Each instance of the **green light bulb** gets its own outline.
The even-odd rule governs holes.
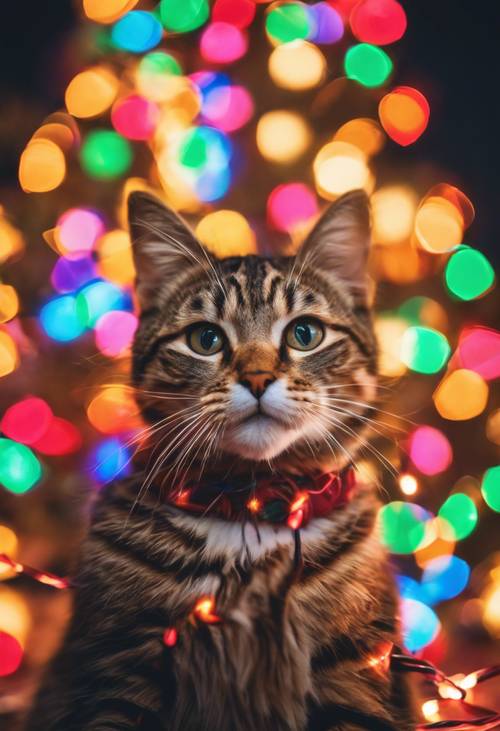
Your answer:
[[[393,64],[390,58],[382,49],[367,43],[362,43],[351,47],[346,54],[344,64],[347,77],[356,81],[364,86],[371,88],[381,86],[388,78],[393,68]]]
[[[162,23],[166,30],[181,33],[192,31],[204,24],[209,19],[209,5],[207,0],[161,0],[160,7],[160,18]]]
[[[484,499],[487,505],[493,510],[500,513],[500,465],[497,465],[488,469],[484,474],[482,481],[481,490]]]
[[[392,553],[403,554],[409,554],[415,551],[421,543],[425,534],[425,524],[418,515],[419,507],[413,504],[400,501],[394,501],[385,506],[380,510],[381,532],[381,537],[382,541]]]
[[[450,347],[446,338],[443,334],[433,329],[422,326],[412,326],[406,330],[403,336],[401,346],[401,359],[407,367],[419,373],[430,374],[436,373],[444,367],[450,355]]]
[[[29,447],[9,439],[0,438],[0,482],[8,490],[13,493],[18,494],[24,493],[31,489],[40,478],[42,473],[40,462]]]
[[[306,7],[299,3],[292,2],[283,4],[271,10],[268,15],[266,21],[266,31],[274,40],[281,43],[285,43],[300,39],[306,39],[310,31],[310,22]]]
[[[131,147],[127,140],[113,130],[101,130],[90,131],[85,139],[80,152],[80,159],[83,170],[92,178],[107,180],[121,176],[130,168],[133,156]]]
[[[450,257],[445,270],[445,282],[449,291],[459,299],[467,301],[480,297],[493,285],[495,278],[494,270],[485,256],[480,252],[469,247],[463,246]]]
[[[478,514],[477,509],[472,499],[467,495],[463,493],[455,493],[448,498],[443,504],[438,512],[438,516],[446,521],[452,529],[454,536],[456,540],[462,540],[472,533],[476,526],[478,519]]]

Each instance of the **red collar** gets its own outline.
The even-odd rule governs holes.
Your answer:
[[[294,530],[303,527],[313,518],[323,517],[350,501],[356,483],[355,472],[351,466],[338,473],[329,472],[318,476],[298,476],[281,473],[271,476],[257,476],[253,479],[228,482],[219,481],[202,483],[186,482],[171,491],[167,501],[188,512],[217,517],[233,521],[242,521],[247,519],[287,525]]]

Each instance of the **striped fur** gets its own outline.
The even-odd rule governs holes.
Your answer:
[[[218,261],[202,249],[180,219],[149,196],[135,194],[130,205],[142,316],[134,348],[133,380],[145,417],[150,423],[151,450],[144,468],[132,478],[110,486],[98,503],[77,571],[74,615],[64,645],[49,670],[28,723],[28,731],[60,731],[128,729],[187,731],[352,731],[377,728],[404,731],[414,729],[411,699],[402,678],[369,662],[383,642],[398,642],[395,587],[377,534],[377,498],[372,486],[360,484],[351,503],[324,518],[312,520],[301,532],[304,565],[300,573],[294,561],[294,536],[289,528],[268,524],[244,526],[209,516],[190,516],[163,500],[180,475],[223,477],[280,469],[300,473],[341,468],[355,458],[370,424],[376,392],[376,355],[366,295],[365,268],[368,240],[368,209],[365,195],[357,192],[341,199],[325,214],[295,258],[235,258]],[[291,353],[284,336],[289,322],[306,314],[324,322],[325,336],[317,350]],[[224,348],[209,358],[189,351],[185,333],[197,321],[218,324],[225,332]],[[205,594],[214,595],[222,622],[211,625],[189,620],[195,601]],[[249,374],[268,373],[270,384],[256,405],[245,384]],[[179,627],[178,645],[168,650],[161,641],[165,627]]]

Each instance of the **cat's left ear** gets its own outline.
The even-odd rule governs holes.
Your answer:
[[[367,261],[370,243],[370,211],[368,195],[362,190],[356,190],[345,194],[327,208],[302,245],[297,255],[304,265],[308,264],[334,276],[347,287],[357,305],[366,304],[367,296]]]
[[[173,285],[183,272],[190,268],[200,266],[207,270],[210,266],[211,256],[204,248],[187,225],[176,212],[166,206],[157,198],[145,192],[139,191],[131,193],[128,199],[128,217],[136,275],[136,290],[142,310],[151,306],[160,292]]]

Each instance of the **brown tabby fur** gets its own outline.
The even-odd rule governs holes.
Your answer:
[[[352,502],[302,529],[303,568],[296,566],[294,536],[289,528],[260,526],[260,544],[255,527],[184,513],[163,500],[166,492],[184,470],[200,479],[202,473],[225,479],[278,469],[298,474],[344,467],[363,443],[375,393],[375,346],[366,296],[365,268],[368,243],[368,210],[366,196],[358,190],[333,204],[308,238],[296,258],[237,257],[218,261],[204,251],[177,216],[146,194],[133,194],[130,203],[131,230],[135,249],[141,319],[134,348],[133,382],[146,419],[151,423],[152,455],[144,471],[109,487],[99,501],[75,578],[75,613],[63,646],[49,670],[27,725],[29,731],[59,731],[129,729],[188,731],[355,731],[360,729],[410,731],[415,728],[408,690],[400,674],[369,662],[384,641],[399,643],[393,579],[377,535],[376,518],[378,503],[373,486],[358,484]],[[243,382],[247,372],[263,371],[286,381],[294,410],[287,428],[322,418],[322,432],[297,436],[278,453],[262,460],[237,451],[231,432],[230,402],[232,383]],[[332,334],[332,343],[297,358],[272,332],[277,321],[305,314],[317,316]],[[216,360],[191,357],[185,347],[174,347],[191,323],[203,321],[221,323],[231,341]],[[221,623],[207,624],[189,618],[196,600],[213,593]],[[164,629],[173,625],[179,628],[178,644],[168,650],[161,641]],[[347,399],[320,406],[320,394]]]

